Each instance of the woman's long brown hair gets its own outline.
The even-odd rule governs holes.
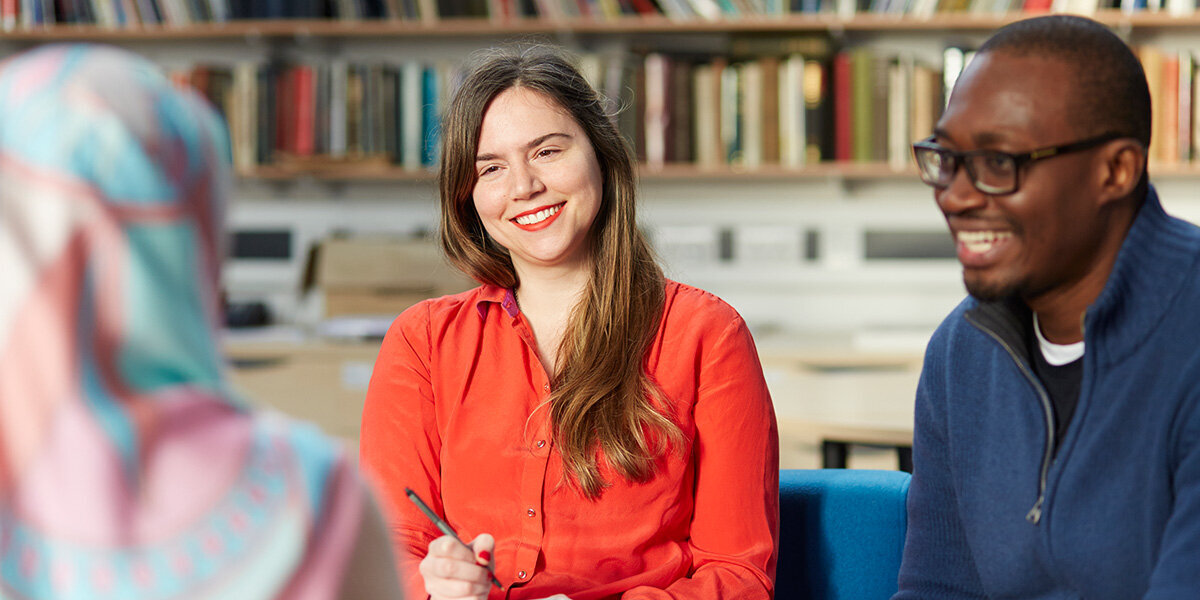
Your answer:
[[[555,443],[568,473],[588,498],[597,498],[608,484],[601,474],[601,460],[606,461],[616,473],[630,481],[641,482],[654,477],[656,460],[683,438],[678,425],[667,415],[667,400],[645,370],[645,355],[659,327],[664,301],[664,277],[649,245],[635,223],[636,182],[633,153],[616,128],[603,99],[560,52],[544,46],[490,51],[471,69],[452,100],[443,123],[443,149],[439,179],[441,202],[441,244],[451,263],[481,282],[514,289],[520,284],[507,250],[488,238],[474,208],[475,160],[483,117],[491,101],[504,90],[519,86],[542,93],[576,119],[594,147],[603,177],[603,192],[600,210],[590,230],[591,274],[585,294],[574,308],[558,350],[560,360],[550,404]]]

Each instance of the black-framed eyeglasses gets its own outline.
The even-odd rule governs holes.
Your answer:
[[[1016,192],[1020,182],[1019,173],[1025,164],[1059,155],[1085,150],[1125,136],[1120,134],[1110,133],[1068,144],[1044,148],[1017,154],[988,149],[960,152],[948,149],[933,142],[935,135],[912,145],[913,155],[923,182],[937,188],[945,188],[951,184],[960,166],[964,166],[973,185],[980,192],[991,195],[1004,195]]]

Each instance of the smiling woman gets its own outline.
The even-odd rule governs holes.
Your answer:
[[[494,241],[507,249],[518,279],[527,279],[531,270],[555,267],[561,271],[574,271],[586,277],[588,258],[587,234],[599,209],[603,182],[595,152],[582,129],[567,113],[541,92],[521,87],[512,87],[500,93],[492,102],[483,119],[476,163],[478,178],[473,192],[474,207],[485,230]]]
[[[385,497],[412,594],[442,598],[662,598],[771,597],[776,556],[778,443],[773,410],[750,332],[734,310],[711,294],[665,279],[636,223],[634,160],[600,97],[565,58],[548,48],[490,53],[467,76],[447,111],[440,177],[443,247],[450,261],[483,284],[473,291],[423,302],[400,315],[385,338],[370,386],[363,420],[362,463]],[[405,487],[412,488],[470,543],[469,547],[439,533],[404,498]],[[493,566],[505,590],[489,588],[487,566]]]

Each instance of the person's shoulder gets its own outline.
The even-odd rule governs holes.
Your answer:
[[[742,319],[735,309],[715,294],[702,289],[668,279],[665,279],[665,303],[668,313],[677,313],[685,315],[692,319],[710,319],[723,322]]]
[[[969,295],[960,301],[950,313],[944,318],[933,332],[929,345],[932,346],[949,343],[950,340],[962,332],[964,326],[970,326],[966,318],[967,313],[979,307],[979,301]]]
[[[492,300],[491,296],[503,295],[503,289],[482,285],[459,293],[430,298],[420,301],[406,309],[393,321],[390,332],[416,328],[427,328],[455,320],[466,311],[477,312],[479,303]]]

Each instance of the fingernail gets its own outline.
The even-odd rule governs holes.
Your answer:
[[[490,562],[491,556],[490,552],[486,550],[481,550],[478,554],[479,559],[485,562]]]

